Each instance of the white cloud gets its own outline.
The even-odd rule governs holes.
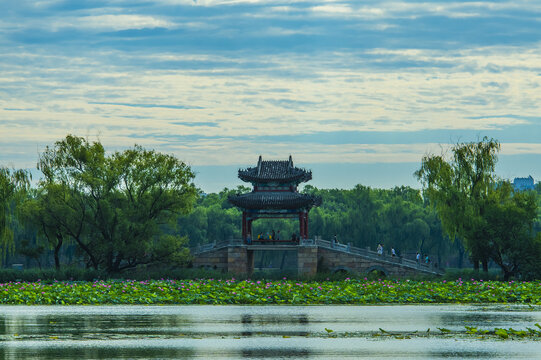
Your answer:
[[[152,16],[142,15],[112,14],[106,14],[102,15],[98,15],[84,16],[72,19],[64,19],[55,21],[52,25],[54,29],[60,29],[68,27],[71,27],[96,31],[117,31],[133,29],[154,28],[173,28],[177,26],[174,23],[162,18]]]
[[[167,152],[171,151],[195,165],[253,163],[254,154],[262,153],[274,158],[283,158],[292,153],[303,163],[334,162],[418,162],[423,154],[433,147],[438,151],[433,139],[420,140],[414,144],[359,144],[295,143],[294,138],[307,133],[370,132],[387,133],[398,138],[407,132],[461,130],[480,133],[526,123],[539,115],[541,72],[541,43],[532,41],[536,32],[529,28],[524,41],[505,47],[509,34],[490,36],[498,45],[487,46],[455,38],[452,27],[438,29],[447,37],[444,46],[433,36],[423,37],[394,19],[439,15],[448,17],[489,16],[499,10],[498,21],[504,21],[501,16],[517,16],[513,10],[541,11],[540,2],[441,2],[437,3],[325,1],[220,1],[162,0],[157,4],[205,6],[224,6],[220,9],[199,9],[185,16],[180,9],[165,13],[143,1],[136,7],[124,7],[132,2],[117,0],[110,7],[77,10],[31,19],[0,19],[0,54],[0,150],[30,164],[35,162],[37,146],[51,144],[69,132],[85,136],[98,136],[108,147],[127,147],[135,142]],[[186,37],[179,33],[178,44],[156,34],[149,38],[119,39],[100,33],[130,29],[183,27],[191,29]],[[525,144],[516,139],[503,145],[503,155],[540,154],[539,144]],[[59,30],[80,29],[93,45],[79,44],[66,34],[49,34],[51,29]],[[366,29],[393,30],[375,37]],[[274,136],[268,141],[249,140],[262,135]],[[363,41],[345,39],[352,33]],[[281,141],[279,136],[291,136],[291,142]],[[240,3],[259,6],[225,6]],[[396,28],[407,40],[394,35]],[[129,42],[131,51],[120,50]],[[515,20],[501,25],[517,26]],[[155,46],[155,42],[164,41],[165,45]],[[193,126],[201,123],[215,126]]]
[[[541,156],[541,143],[501,143],[502,150],[501,155],[513,155],[532,154],[536,154]]]
[[[333,14],[331,15],[340,14],[350,14],[352,13],[352,9],[349,5],[343,4],[335,4],[331,5],[323,5],[315,6],[311,8],[313,12],[327,14]]]

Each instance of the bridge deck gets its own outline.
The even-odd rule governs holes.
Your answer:
[[[298,245],[294,244],[272,243],[270,240],[269,243],[258,243],[246,245],[239,239],[232,239],[234,240],[210,243],[191,250],[196,257],[197,255],[229,247],[242,247],[253,251],[257,250],[274,251],[295,251],[301,248],[311,247],[314,248],[320,248],[353,256],[375,262],[384,266],[398,266],[403,268],[407,268],[416,272],[435,275],[442,275],[444,271],[429,264],[419,263],[413,260],[405,259],[401,257],[394,257],[387,255],[381,255],[374,251],[343,244],[337,244],[330,241],[319,239],[310,239],[302,240]]]

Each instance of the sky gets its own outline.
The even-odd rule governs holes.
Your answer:
[[[40,151],[69,134],[87,137],[92,141],[100,141],[108,151],[120,151],[136,144],[175,156],[190,165],[197,174],[194,182],[206,193],[243,184],[237,177],[237,169],[256,165],[259,154],[269,160],[286,160],[291,154],[296,166],[313,170],[311,185],[323,188],[350,188],[357,184],[387,189],[403,185],[421,187],[412,174],[420,166],[422,155],[448,153],[449,145],[492,137],[502,143],[497,172],[504,179],[532,175],[537,182],[541,177],[541,4],[540,0],[465,1],[304,0],[21,0],[0,2],[0,166],[34,169]]]

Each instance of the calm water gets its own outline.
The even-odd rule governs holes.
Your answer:
[[[492,330],[496,327],[523,329],[541,322],[541,309],[517,306],[409,305],[402,306],[134,306],[0,306],[0,355],[5,359],[126,359],[149,358],[178,359],[263,359],[374,359],[396,359],[400,358],[423,359],[541,359],[541,341],[484,339],[464,335],[464,325]],[[456,334],[441,336],[437,327],[448,328]],[[381,333],[380,328],[392,332],[395,336],[374,336]]]

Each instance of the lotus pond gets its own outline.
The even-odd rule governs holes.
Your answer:
[[[277,304],[283,305],[348,304],[372,304],[451,303],[494,303],[541,304],[541,282],[506,282],[474,280],[438,281],[381,280],[375,281],[348,279],[342,281],[304,282],[284,279],[278,281],[224,280],[203,279],[197,280],[159,280],[137,281],[130,280],[116,281],[76,282],[13,282],[0,284],[0,304],[19,304],[34,305],[63,304],[76,305],[99,304],[226,304],[250,305]]]
[[[50,306],[0,305],[0,358],[9,359],[211,359],[401,359],[538,359],[541,352],[541,307],[515,304],[436,304],[418,305],[325,305],[311,306],[289,305],[247,306],[184,305],[156,306],[150,305]]]

